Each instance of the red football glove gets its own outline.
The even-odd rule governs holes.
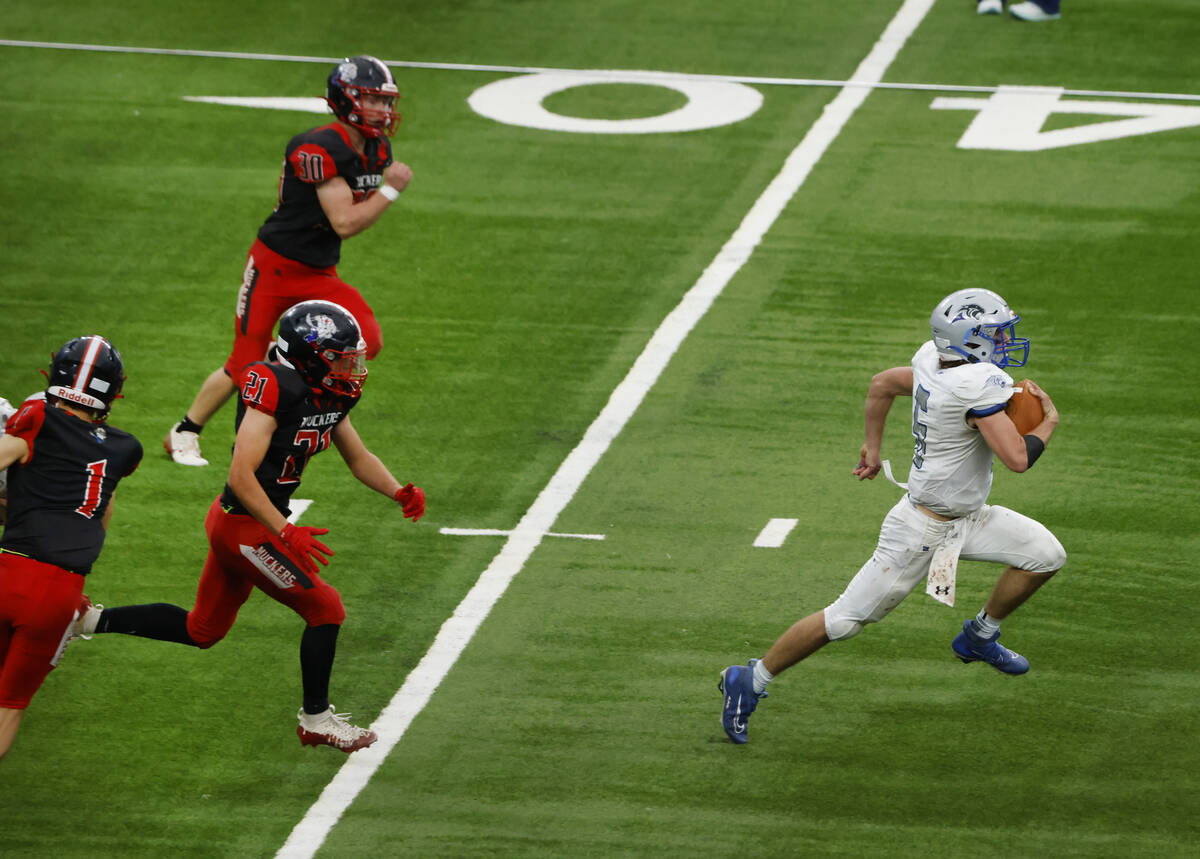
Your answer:
[[[395,493],[393,497],[396,502],[402,506],[404,518],[412,518],[414,522],[420,519],[425,511],[425,492],[420,488],[415,486],[410,482]]]
[[[334,555],[334,551],[316,539],[316,535],[328,534],[329,529],[295,525],[288,523],[283,529],[279,536],[294,557],[309,575],[318,573],[318,568],[314,560],[325,566],[329,563],[325,557]]]

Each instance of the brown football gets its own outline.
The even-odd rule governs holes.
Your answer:
[[[1023,435],[1030,433],[1042,420],[1044,416],[1043,408],[1041,402],[1028,388],[1028,379],[1018,382],[1014,387],[1014,391],[1006,407],[1005,411],[1015,424],[1019,433]]]

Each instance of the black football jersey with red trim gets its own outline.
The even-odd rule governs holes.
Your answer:
[[[143,455],[142,446],[133,435],[104,423],[93,423],[47,404],[44,399],[30,399],[9,419],[5,432],[24,439],[31,449],[27,462],[9,465],[7,521],[0,548],[86,575],[99,555],[105,538],[104,516],[118,482],[136,469]]]
[[[349,412],[358,399],[314,392],[295,370],[281,364],[261,362],[246,366],[240,378],[237,423],[239,429],[249,407],[274,417],[277,423],[264,458],[256,470],[256,478],[276,509],[286,517],[290,515],[289,500],[299,486],[305,467],[311,458],[330,446],[334,429]],[[220,501],[227,512],[245,515],[249,513],[227,483]]]
[[[382,183],[384,169],[393,161],[390,141],[385,137],[366,140],[364,154],[360,155],[351,145],[348,132],[337,123],[307,131],[292,138],[285,151],[277,206],[258,231],[258,238],[269,248],[284,257],[315,267],[335,266],[340,257],[341,239],[333,229],[321,206],[316,190],[318,185],[340,175],[349,185],[357,204]]]

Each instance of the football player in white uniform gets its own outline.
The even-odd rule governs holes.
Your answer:
[[[1043,404],[1043,421],[1023,437],[1004,409],[1013,392],[1013,381],[1004,368],[1025,366],[1030,341],[1014,336],[1018,318],[1000,296],[984,288],[955,291],[939,303],[931,315],[931,338],[918,349],[909,366],[887,369],[872,378],[865,404],[865,440],[853,475],[872,480],[882,469],[881,448],[885,420],[896,396],[912,396],[914,451],[907,492],[884,519],[875,551],[834,603],[794,623],[760,659],[721,671],[722,725],[735,744],[747,742],[746,722],[773,677],[831,642],[851,638],[867,623],[879,622],[925,578],[930,596],[952,605],[957,558],[1000,562],[1006,566],[978,617],[966,620],[952,644],[953,654],[965,663],[982,661],[1007,674],[1025,674],[1029,661],[998,643],[1000,623],[1064,565],[1067,554],[1045,525],[1009,509],[986,503],[992,482],[993,456],[1014,472],[1025,472],[1038,460],[1058,423],[1059,415],[1049,396],[1036,384],[1027,385]]]
[[[7,482],[7,468],[0,470],[0,525],[4,524],[6,520]],[[4,435],[6,422],[16,411],[6,398],[0,397],[0,435]]]

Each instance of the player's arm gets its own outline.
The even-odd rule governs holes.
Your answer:
[[[334,176],[316,186],[319,202],[333,229],[343,239],[356,235],[373,225],[392,203],[392,199],[378,190],[356,203],[351,188],[342,176]],[[412,176],[412,170],[400,162],[392,162],[384,171],[383,182],[397,193],[404,190]]]
[[[271,438],[277,426],[277,420],[271,415],[254,408],[247,408],[236,436],[228,480],[229,485],[243,506],[262,524],[276,534],[280,534],[288,523],[285,516],[277,510],[258,481],[256,471],[264,459],[269,448]]]
[[[978,428],[991,449],[1006,467],[1015,472],[1024,472],[1030,468],[1044,449],[1059,422],[1059,413],[1048,395],[1032,381],[1027,383],[1028,390],[1040,399],[1043,409],[1043,420],[1026,436],[1022,436],[1009,416],[1002,410],[986,416],[972,418],[974,425]],[[1032,435],[1037,441],[1027,440]]]
[[[410,483],[402,486],[379,458],[366,447],[347,415],[333,430],[332,440],[353,475],[365,485],[393,499],[403,507],[405,516],[417,520],[424,512],[424,492]]]
[[[894,367],[877,374],[871,379],[864,407],[864,443],[860,450],[860,460],[852,473],[861,480],[875,478],[882,467],[881,454],[883,434],[887,416],[896,396],[912,396],[913,372],[911,367]]]
[[[382,494],[392,497],[402,487],[379,458],[367,448],[347,416],[337,424],[332,433],[332,439],[340,454],[354,476],[364,484]]]
[[[28,459],[29,451],[29,446],[25,439],[13,434],[0,435],[0,470],[4,469],[15,462],[25,463]]]
[[[27,462],[29,450],[28,444],[25,440],[17,436],[3,433],[0,437],[0,472],[15,462]],[[7,504],[7,489],[0,491],[0,525],[6,524]]]

